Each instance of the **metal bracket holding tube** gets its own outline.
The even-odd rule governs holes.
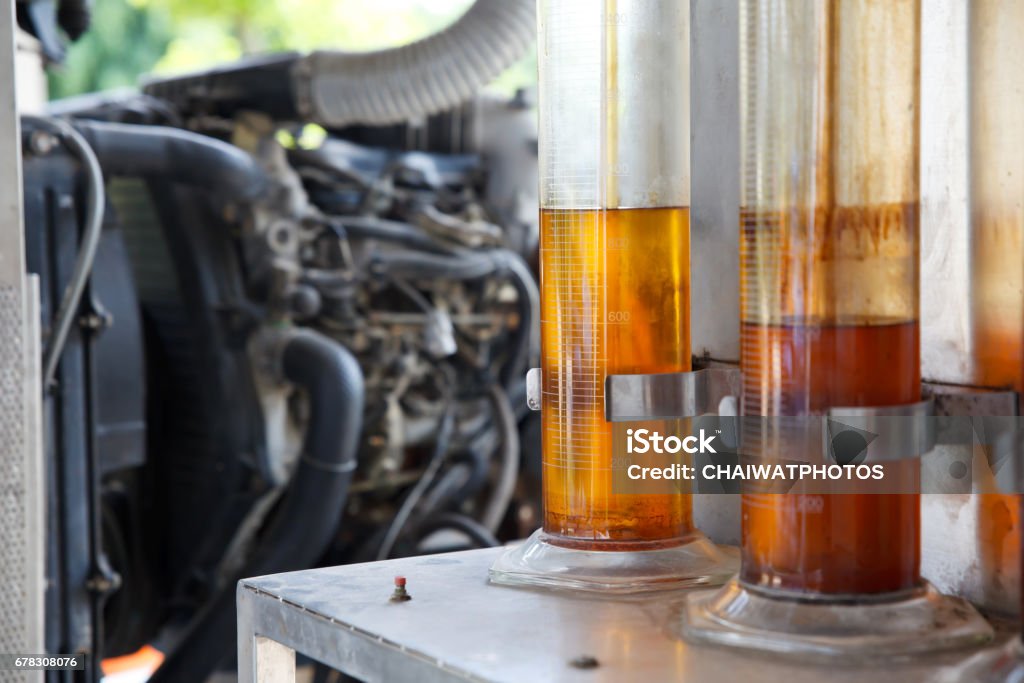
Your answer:
[[[935,412],[938,417],[962,417],[1019,416],[1019,397],[1015,391],[993,391],[981,389],[925,383],[923,387],[924,395],[935,400]],[[940,440],[942,435],[940,426]]]
[[[724,398],[739,395],[742,387],[741,370],[734,368],[709,368],[693,372],[638,375],[609,375],[606,380],[605,393],[605,417],[608,422],[623,422],[694,417],[718,412],[719,405]]]
[[[931,451],[936,445],[935,403],[931,398],[917,403],[891,406],[861,407],[833,407],[828,410],[826,430],[823,436],[827,439],[826,448],[839,433],[853,429],[864,433],[866,444],[865,460],[874,462],[905,459],[923,455]]]
[[[719,414],[723,399],[740,396],[742,388],[742,372],[734,368],[710,368],[695,372],[652,375],[611,375],[606,380],[606,419],[611,422],[622,422],[693,417],[710,414]],[[933,401],[929,399],[915,404],[874,407],[839,407],[830,409],[824,421],[824,434],[829,444],[837,433],[852,428],[864,432],[867,444],[866,459],[875,461],[917,457],[933,449],[936,442]],[[821,418],[809,418],[812,422]]]
[[[711,414],[736,414],[735,405],[722,409],[724,400],[738,397],[742,390],[742,372],[737,368],[708,368],[694,372],[635,375],[608,375],[605,386],[605,418],[610,422],[624,422],[693,417]],[[821,418],[808,418],[813,422],[819,419],[827,453],[832,441],[840,432],[852,429],[862,431],[867,442],[866,461],[888,461],[921,456],[933,450],[940,439],[942,426],[936,416],[936,397],[918,403],[892,406],[856,407],[833,407]],[[527,402],[531,410],[541,410],[542,376],[539,367],[528,371],[526,380]]]
[[[605,417],[610,422],[621,422],[692,417],[717,412],[722,399],[740,394],[742,379],[741,370],[734,368],[709,368],[694,372],[639,375],[610,375],[606,378],[605,393]],[[540,368],[534,368],[527,373],[526,382],[527,405],[532,410],[541,410],[542,376]]]
[[[1024,464],[1020,455],[1024,450],[1024,431],[1021,427],[1019,393],[1012,391],[991,390],[925,383],[924,392],[935,400],[938,443],[960,452],[959,460],[967,465],[973,457],[975,444],[983,445],[998,488],[1005,491],[1024,491]]]
[[[526,389],[527,405],[531,411],[537,411],[541,410],[542,402],[542,372],[540,368],[532,368],[527,372],[526,379]]]

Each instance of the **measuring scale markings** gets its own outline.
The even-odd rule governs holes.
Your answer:
[[[688,213],[686,209],[654,209],[601,210],[547,210],[542,213],[542,257],[545,337],[544,342],[544,460],[546,483],[546,521],[549,532],[571,533],[575,538],[604,538],[612,542],[646,541],[674,537],[691,523],[687,496],[614,494],[612,425],[604,420],[604,381],[609,374],[683,371],[689,368],[688,327]]]
[[[607,375],[689,370],[689,317],[688,112],[688,84],[674,72],[669,82],[659,65],[688,62],[687,13],[682,6],[632,2],[628,0],[540,0],[540,85],[542,206],[541,225],[542,315],[542,401],[545,531],[568,540],[643,541],[675,538],[690,529],[689,499],[667,501],[658,496],[615,495],[612,491],[612,426],[604,420],[604,386]],[[635,120],[641,101],[685,127],[678,136],[658,135],[652,126]],[[677,179],[661,197],[667,206],[649,200],[660,193],[650,185],[663,177]],[[678,89],[679,96],[661,106],[665,89]],[[642,88],[654,88],[659,97],[640,98]]]

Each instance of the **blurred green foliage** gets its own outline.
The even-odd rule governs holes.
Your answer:
[[[141,75],[180,73],[226,63],[248,55],[270,52],[319,49],[368,50],[408,43],[444,27],[469,7],[473,0],[96,0],[91,31],[70,48],[66,64],[50,69],[50,97],[57,98],[99,90],[136,85]],[[505,73],[494,86],[508,93],[535,81],[536,58],[532,55]]]
[[[66,64],[50,68],[49,78],[50,97],[54,99],[76,94],[133,85],[137,82],[139,75],[148,71],[163,57],[170,43],[174,28],[167,13],[148,11],[130,4],[125,0],[98,0],[93,7],[93,19],[90,31],[69,49]]]

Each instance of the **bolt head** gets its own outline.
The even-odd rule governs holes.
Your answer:
[[[582,655],[571,660],[570,660],[569,664],[574,668],[585,670],[595,669],[599,667],[599,663],[597,659],[590,655]]]
[[[45,155],[50,153],[59,143],[56,137],[47,131],[37,130],[30,135],[29,142],[30,149],[37,155]]]

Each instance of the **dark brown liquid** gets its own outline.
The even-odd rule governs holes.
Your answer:
[[[915,494],[847,494],[821,495],[749,494],[742,496],[743,546],[741,580],[750,585],[791,591],[830,594],[877,594],[906,590],[919,584],[919,497]],[[832,406],[887,406],[920,401],[919,330],[917,323],[902,323],[861,325],[767,326],[743,324],[744,415],[819,415]],[[887,466],[887,480],[897,475],[916,482],[918,463],[909,459],[900,468]]]
[[[541,211],[543,394],[542,419],[544,506],[544,529],[563,545],[593,549],[627,549],[677,543],[692,531],[690,495],[613,494],[612,490],[612,426],[604,418],[604,386],[606,375],[681,372],[690,370],[689,301],[689,215],[688,208],[596,211]]]

